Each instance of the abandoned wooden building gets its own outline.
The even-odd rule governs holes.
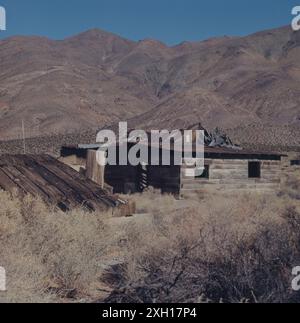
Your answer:
[[[0,189],[12,193],[16,191],[21,195],[30,194],[33,196],[38,196],[43,199],[46,203],[56,206],[62,210],[67,211],[78,207],[82,207],[90,211],[106,211],[115,216],[125,216],[130,215],[134,212],[133,205],[113,194],[105,187],[103,188],[65,164],[48,155],[2,155],[0,158]]]
[[[145,188],[150,187],[161,190],[162,193],[172,193],[176,195],[182,196],[197,192],[206,191],[210,189],[244,190],[276,191],[280,186],[281,164],[282,154],[269,152],[258,152],[220,147],[205,147],[204,154],[204,158],[205,170],[201,176],[187,176],[187,170],[189,167],[184,163],[180,166],[175,165],[165,166],[161,165],[157,166],[151,166],[150,163],[145,165],[133,166],[129,165],[125,166],[118,165],[114,166],[109,165],[95,172],[101,175],[95,177],[94,172],[91,168],[96,167],[96,151],[102,146],[98,143],[93,145],[77,145],[62,147],[61,154],[61,160],[69,165],[86,173],[89,178],[94,176],[93,180],[100,183],[106,183],[112,187],[114,193],[129,193],[142,192]],[[152,152],[149,146],[149,157]]]

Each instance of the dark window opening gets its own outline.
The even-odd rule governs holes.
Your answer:
[[[198,176],[194,177],[197,178],[204,178],[209,179],[209,165],[205,165],[204,168],[204,170],[202,174]]]
[[[291,166],[300,166],[300,160],[291,160]]]
[[[248,177],[251,178],[260,178],[261,176],[261,166],[260,162],[249,162],[248,167]]]

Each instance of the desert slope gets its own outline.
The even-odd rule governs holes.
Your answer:
[[[25,123],[27,137],[61,133],[76,132],[84,129],[105,127],[120,120],[130,120],[131,127],[160,128],[174,128],[183,127],[191,123],[200,122],[209,128],[217,126],[232,130],[243,127],[250,129],[255,125],[279,128],[290,126],[294,129],[300,128],[300,33],[294,32],[288,26],[266,31],[243,37],[222,37],[194,43],[186,42],[171,48],[155,40],[148,39],[137,42],[130,41],[107,32],[95,29],[61,41],[56,41],[40,37],[15,37],[0,41],[0,136],[1,140],[20,138],[22,118]]]

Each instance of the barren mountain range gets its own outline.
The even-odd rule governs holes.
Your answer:
[[[41,37],[13,37],[0,41],[0,140],[17,139],[22,136],[22,120],[24,120],[26,137],[32,137],[75,132],[105,127],[118,121],[129,120],[130,126],[137,128],[180,128],[199,122],[209,129],[218,126],[224,128],[233,136],[245,141],[257,140],[263,143],[274,140],[277,135],[281,145],[300,146],[300,32],[293,32],[289,26],[261,32],[245,37],[222,37],[199,42],[185,42],[176,46],[170,47],[158,41],[149,39],[136,42],[124,39],[116,35],[96,29],[59,41]]]

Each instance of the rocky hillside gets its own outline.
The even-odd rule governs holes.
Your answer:
[[[121,120],[130,120],[131,127],[156,128],[176,128],[200,122],[209,129],[218,126],[228,130],[243,141],[252,140],[256,137],[264,142],[269,139],[278,128],[285,138],[280,137],[283,144],[300,140],[293,138],[300,126],[300,32],[293,32],[288,26],[278,29],[260,32],[246,37],[223,37],[195,43],[185,42],[172,48],[154,40],[146,40],[134,42],[100,30],[92,30],[61,41],[56,41],[39,37],[15,37],[0,41],[0,136],[2,140],[20,138],[22,120],[24,120],[26,137],[78,132],[88,128],[104,127]],[[262,137],[256,131],[263,131]]]

